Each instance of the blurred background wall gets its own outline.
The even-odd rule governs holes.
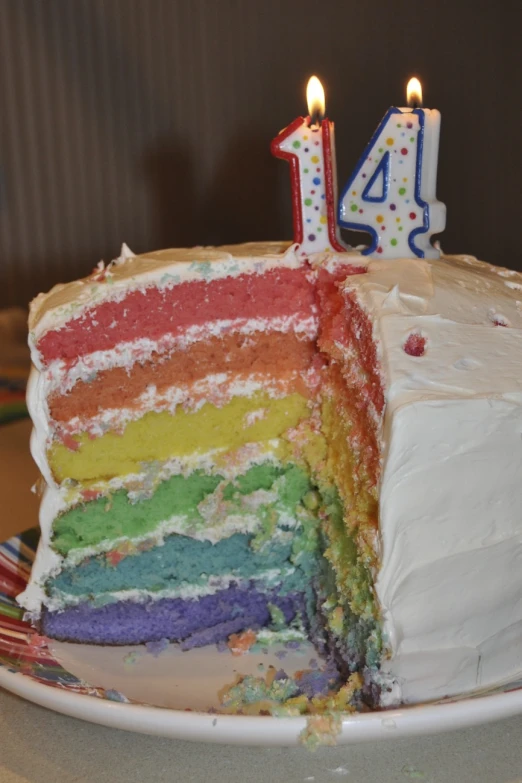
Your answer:
[[[343,186],[379,120],[390,105],[404,105],[405,82],[416,73],[424,83],[425,105],[442,111],[438,196],[448,207],[447,229],[440,239],[446,252],[468,252],[498,264],[522,268],[520,175],[522,166],[521,57],[522,2],[518,0],[289,0],[0,0],[0,306],[25,303],[39,291],[88,273],[98,261],[116,256],[124,239],[135,252],[170,246],[291,238],[291,211],[288,166],[270,156],[269,141],[280,129],[306,110],[304,92],[307,76],[316,72],[326,86],[328,116],[336,122],[339,185]]]

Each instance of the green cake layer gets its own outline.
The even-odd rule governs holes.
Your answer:
[[[273,527],[281,515],[294,516],[297,505],[306,501],[308,494],[313,491],[308,476],[302,468],[291,464],[283,466],[268,462],[252,467],[232,481],[227,481],[222,475],[210,475],[200,470],[186,476],[176,475],[159,484],[151,496],[134,502],[128,491],[122,490],[73,507],[60,515],[54,522],[53,548],[65,557],[75,550],[99,545],[103,542],[125,538],[136,539],[151,535],[165,521],[178,517],[192,534],[199,533],[203,536],[208,520],[204,503],[211,511],[214,506],[225,524],[227,516],[257,514],[260,527]]]

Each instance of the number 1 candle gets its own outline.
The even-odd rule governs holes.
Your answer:
[[[441,252],[430,244],[432,234],[444,231],[446,207],[435,198],[440,125],[441,116],[437,110],[420,108],[422,101],[421,85],[417,79],[411,79],[407,86],[408,108],[390,108],[378,127],[341,196],[339,207],[339,220],[341,227],[369,232],[373,240],[363,253],[382,258],[416,257],[437,258]]]
[[[334,124],[324,116],[325,110],[324,90],[319,80],[313,75],[307,85],[308,118],[298,117],[271,142],[271,150],[274,156],[288,160],[291,168],[294,241],[300,245],[299,251],[302,255],[329,250],[345,251],[339,238],[336,213],[337,203],[337,190],[334,133]]]

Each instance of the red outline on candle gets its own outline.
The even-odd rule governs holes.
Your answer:
[[[272,140],[270,147],[272,153],[275,157],[287,160],[290,165],[291,188],[292,198],[293,222],[294,242],[302,244],[304,236],[302,217],[302,205],[301,182],[299,172],[299,163],[298,158],[294,153],[281,150],[280,145],[287,138],[305,123],[305,117],[298,117]]]
[[[294,243],[302,244],[304,236],[302,217],[302,198],[298,156],[294,153],[281,150],[280,144],[305,123],[309,125],[311,118],[298,117],[284,129],[273,139],[270,146],[271,152],[275,157],[288,160],[290,167],[293,219]],[[346,249],[339,241],[336,230],[335,177],[332,161],[333,124],[325,117],[321,122],[325,183],[325,195],[327,216],[328,238],[333,249],[344,253]]]
[[[324,118],[321,124],[323,135],[323,151],[325,183],[325,194],[327,213],[327,218],[328,234],[331,246],[335,251],[345,252],[346,248],[340,242],[337,232],[338,228],[337,224],[336,191],[336,172],[334,169],[332,161],[332,154],[334,143],[334,123],[329,121],[328,118]]]

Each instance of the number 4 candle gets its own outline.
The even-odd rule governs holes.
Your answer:
[[[318,78],[312,75],[307,86],[307,98],[309,114],[308,118],[298,117],[272,141],[271,150],[274,156],[288,160],[291,167],[294,241],[300,245],[299,251],[302,255],[329,250],[345,251],[339,238],[336,215],[337,197],[334,126],[326,117],[322,118],[325,112],[324,90]]]
[[[372,242],[362,253],[382,258],[417,257],[437,258],[441,252],[430,244],[430,236],[445,229],[446,206],[436,199],[436,184],[440,123],[441,117],[437,110],[420,108],[423,99],[420,82],[414,78],[409,81],[407,89],[408,108],[390,108],[378,127],[341,196],[339,208],[339,224],[348,229],[366,231],[372,236]]]

